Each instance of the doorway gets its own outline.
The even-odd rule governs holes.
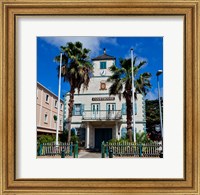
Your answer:
[[[106,142],[110,140],[111,138],[112,140],[112,128],[95,128],[95,149],[101,150],[101,144],[103,141]]]

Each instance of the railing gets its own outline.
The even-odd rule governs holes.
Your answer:
[[[75,144],[71,143],[60,143],[57,145],[54,143],[43,143],[38,145],[37,155],[40,156],[58,156],[56,155],[65,156],[73,156],[74,153],[74,158],[78,158],[78,143]]]
[[[118,120],[122,118],[121,110],[112,110],[114,111],[101,110],[97,111],[85,110],[82,115],[82,119],[85,120]]]
[[[134,144],[133,142],[129,142],[126,141],[122,142],[106,143],[102,142],[101,148],[102,158],[105,158],[105,155],[110,157],[110,154],[117,157],[132,157],[161,157],[162,148],[162,144],[153,143],[151,144]]]

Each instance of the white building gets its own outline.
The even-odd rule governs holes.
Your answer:
[[[107,141],[111,139],[118,139],[126,134],[126,108],[125,99],[119,100],[118,96],[109,96],[109,88],[111,83],[107,82],[108,77],[111,75],[109,68],[111,65],[115,64],[116,58],[106,54],[104,49],[104,54],[93,59],[92,58],[94,69],[93,76],[90,81],[88,90],[82,91],[78,95],[77,90],[74,97],[74,104],[72,122],[71,128],[76,130],[78,135],[82,141],[86,148],[95,148],[100,149],[102,141]],[[145,102],[143,96],[139,94],[138,97],[135,108],[136,131],[146,131],[145,106]],[[68,112],[68,108],[69,94],[66,93],[64,101],[65,108],[64,113],[64,120],[67,121]]]

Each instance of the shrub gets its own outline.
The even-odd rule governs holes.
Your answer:
[[[72,130],[71,133],[71,138],[70,142],[77,143],[75,142],[79,141],[79,139],[77,135],[74,133],[76,132]],[[66,142],[67,141],[68,131],[69,130],[64,130],[61,136],[60,141],[62,142]]]
[[[50,143],[55,141],[56,140],[56,136],[54,135],[41,135],[38,140],[39,144],[46,143]]]
[[[115,142],[120,143],[126,141],[126,142],[130,141],[126,138],[120,138],[119,140],[115,138],[112,139],[107,142],[112,143],[117,143]]]
[[[138,144],[153,143],[153,141],[151,140],[146,132],[138,132],[140,133],[136,133],[136,140]]]

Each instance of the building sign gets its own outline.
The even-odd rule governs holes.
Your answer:
[[[92,101],[111,101],[115,100],[115,97],[94,97],[93,96]]]

